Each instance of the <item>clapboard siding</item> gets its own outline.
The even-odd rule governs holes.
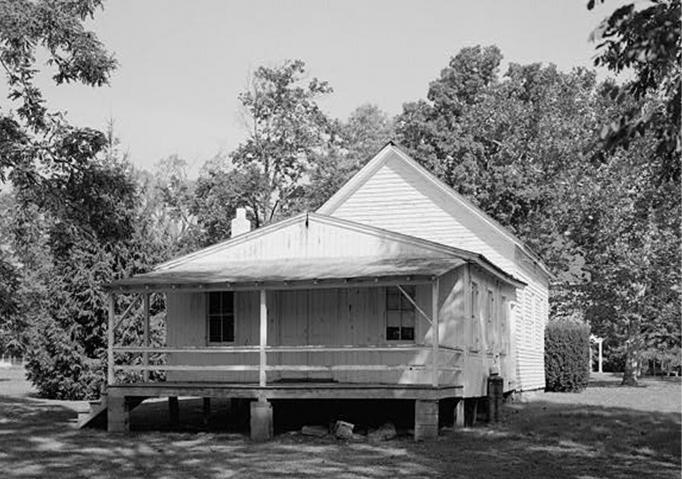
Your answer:
[[[517,371],[506,386],[511,389],[526,390],[544,388],[544,333],[548,312],[548,278],[520,248],[517,243],[473,207],[461,201],[434,184],[430,178],[404,158],[404,154],[389,147],[381,153],[381,161],[371,166],[375,171],[363,181],[352,185],[352,191],[339,191],[340,199],[334,198],[319,210],[325,214],[413,236],[479,253],[502,269],[527,283],[526,287],[518,290],[515,298],[510,301],[513,312],[510,316],[510,328],[514,340],[506,360],[508,371]]]

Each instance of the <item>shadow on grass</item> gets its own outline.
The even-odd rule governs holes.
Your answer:
[[[449,432],[432,441],[418,444],[406,438],[378,444],[338,442],[328,438],[318,439],[286,434],[264,444],[251,443],[241,434],[205,432],[201,433],[147,431],[119,435],[97,430],[75,430],[75,412],[65,407],[0,396],[0,468],[5,478],[34,477],[248,477],[279,477],[374,478],[403,477],[494,478],[521,477],[588,478],[592,477],[617,478],[632,477],[651,478],[680,477],[680,414],[641,412],[628,409],[559,404],[541,401],[506,406],[502,423]],[[156,413],[166,415],[166,403],[150,403],[150,409],[140,417],[132,417],[133,423]],[[181,407],[181,420],[189,421],[198,411]],[[217,409],[212,421],[226,413]]]

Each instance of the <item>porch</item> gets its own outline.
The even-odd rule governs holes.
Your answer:
[[[112,291],[110,298],[108,385],[108,430],[113,431],[128,431],[130,410],[146,398],[168,398],[171,414],[177,397],[201,397],[210,404],[211,397],[252,400],[250,418],[263,417],[263,421],[252,424],[252,438],[267,438],[273,414],[269,401],[284,399],[412,400],[415,405],[415,437],[420,439],[438,434],[438,400],[461,397],[462,387],[454,381],[460,370],[458,363],[464,350],[441,344],[438,338],[438,312],[439,278],[394,277],[388,280],[376,278],[366,282],[310,282],[293,289],[282,290],[282,285],[269,285],[271,289],[251,290],[242,285],[232,285],[231,290],[257,296],[259,345],[199,346],[152,346],[150,339],[150,306],[155,295],[173,295],[179,291],[201,294],[226,290],[216,286],[160,288],[134,288]],[[392,287],[413,307],[416,320],[424,325],[414,328],[419,332],[411,343],[393,344],[329,344],[333,337],[324,337],[326,344],[268,344],[268,334],[273,322],[269,316],[268,299],[282,292],[309,291],[312,297],[342,286],[349,289],[381,291]],[[424,309],[406,290],[412,287],[424,291],[433,303]],[[128,336],[124,332],[142,317],[142,335],[132,335],[133,344],[123,344]],[[255,381],[243,376],[237,381],[234,376],[206,381],[195,375],[208,374],[249,374]],[[128,308],[120,314],[116,298],[128,297]],[[382,375],[393,374],[398,380],[374,380],[366,374]],[[334,374],[345,374],[345,380],[332,379]],[[190,379],[179,380],[171,374],[181,374]]]

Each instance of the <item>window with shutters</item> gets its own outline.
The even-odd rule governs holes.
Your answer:
[[[389,341],[414,341],[415,337],[415,308],[411,301],[396,287],[388,287],[386,290],[386,339]],[[402,286],[402,288],[414,302],[416,295],[415,286]]]
[[[207,293],[207,306],[208,338],[208,342],[213,344],[234,342],[235,319],[234,308],[234,292],[228,291],[221,291],[217,292],[211,292]]]

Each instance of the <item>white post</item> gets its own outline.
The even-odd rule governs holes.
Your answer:
[[[432,327],[432,386],[437,388],[439,384],[438,371],[439,339],[439,328],[438,307],[439,285],[439,280],[437,277],[432,284],[432,319],[431,323]]]
[[[260,336],[259,351],[260,355],[259,378],[259,385],[263,388],[266,384],[266,352],[265,348],[267,344],[267,302],[266,290],[262,289],[260,291]]]
[[[602,353],[603,353],[602,347],[603,339],[600,339],[598,343],[598,372],[601,373],[603,372],[602,365],[603,367],[603,357]]]
[[[108,307],[108,344],[107,367],[107,379],[108,385],[113,385],[115,381],[114,370],[114,355],[113,351],[114,343],[115,313],[115,305],[113,293],[110,293],[108,299],[109,304]]]
[[[149,293],[144,293],[143,298],[144,321],[143,338],[145,348],[149,348],[150,317],[149,312],[150,297]],[[143,381],[148,383],[149,379],[149,354],[146,350],[143,354],[143,362],[144,366],[143,375]]]

